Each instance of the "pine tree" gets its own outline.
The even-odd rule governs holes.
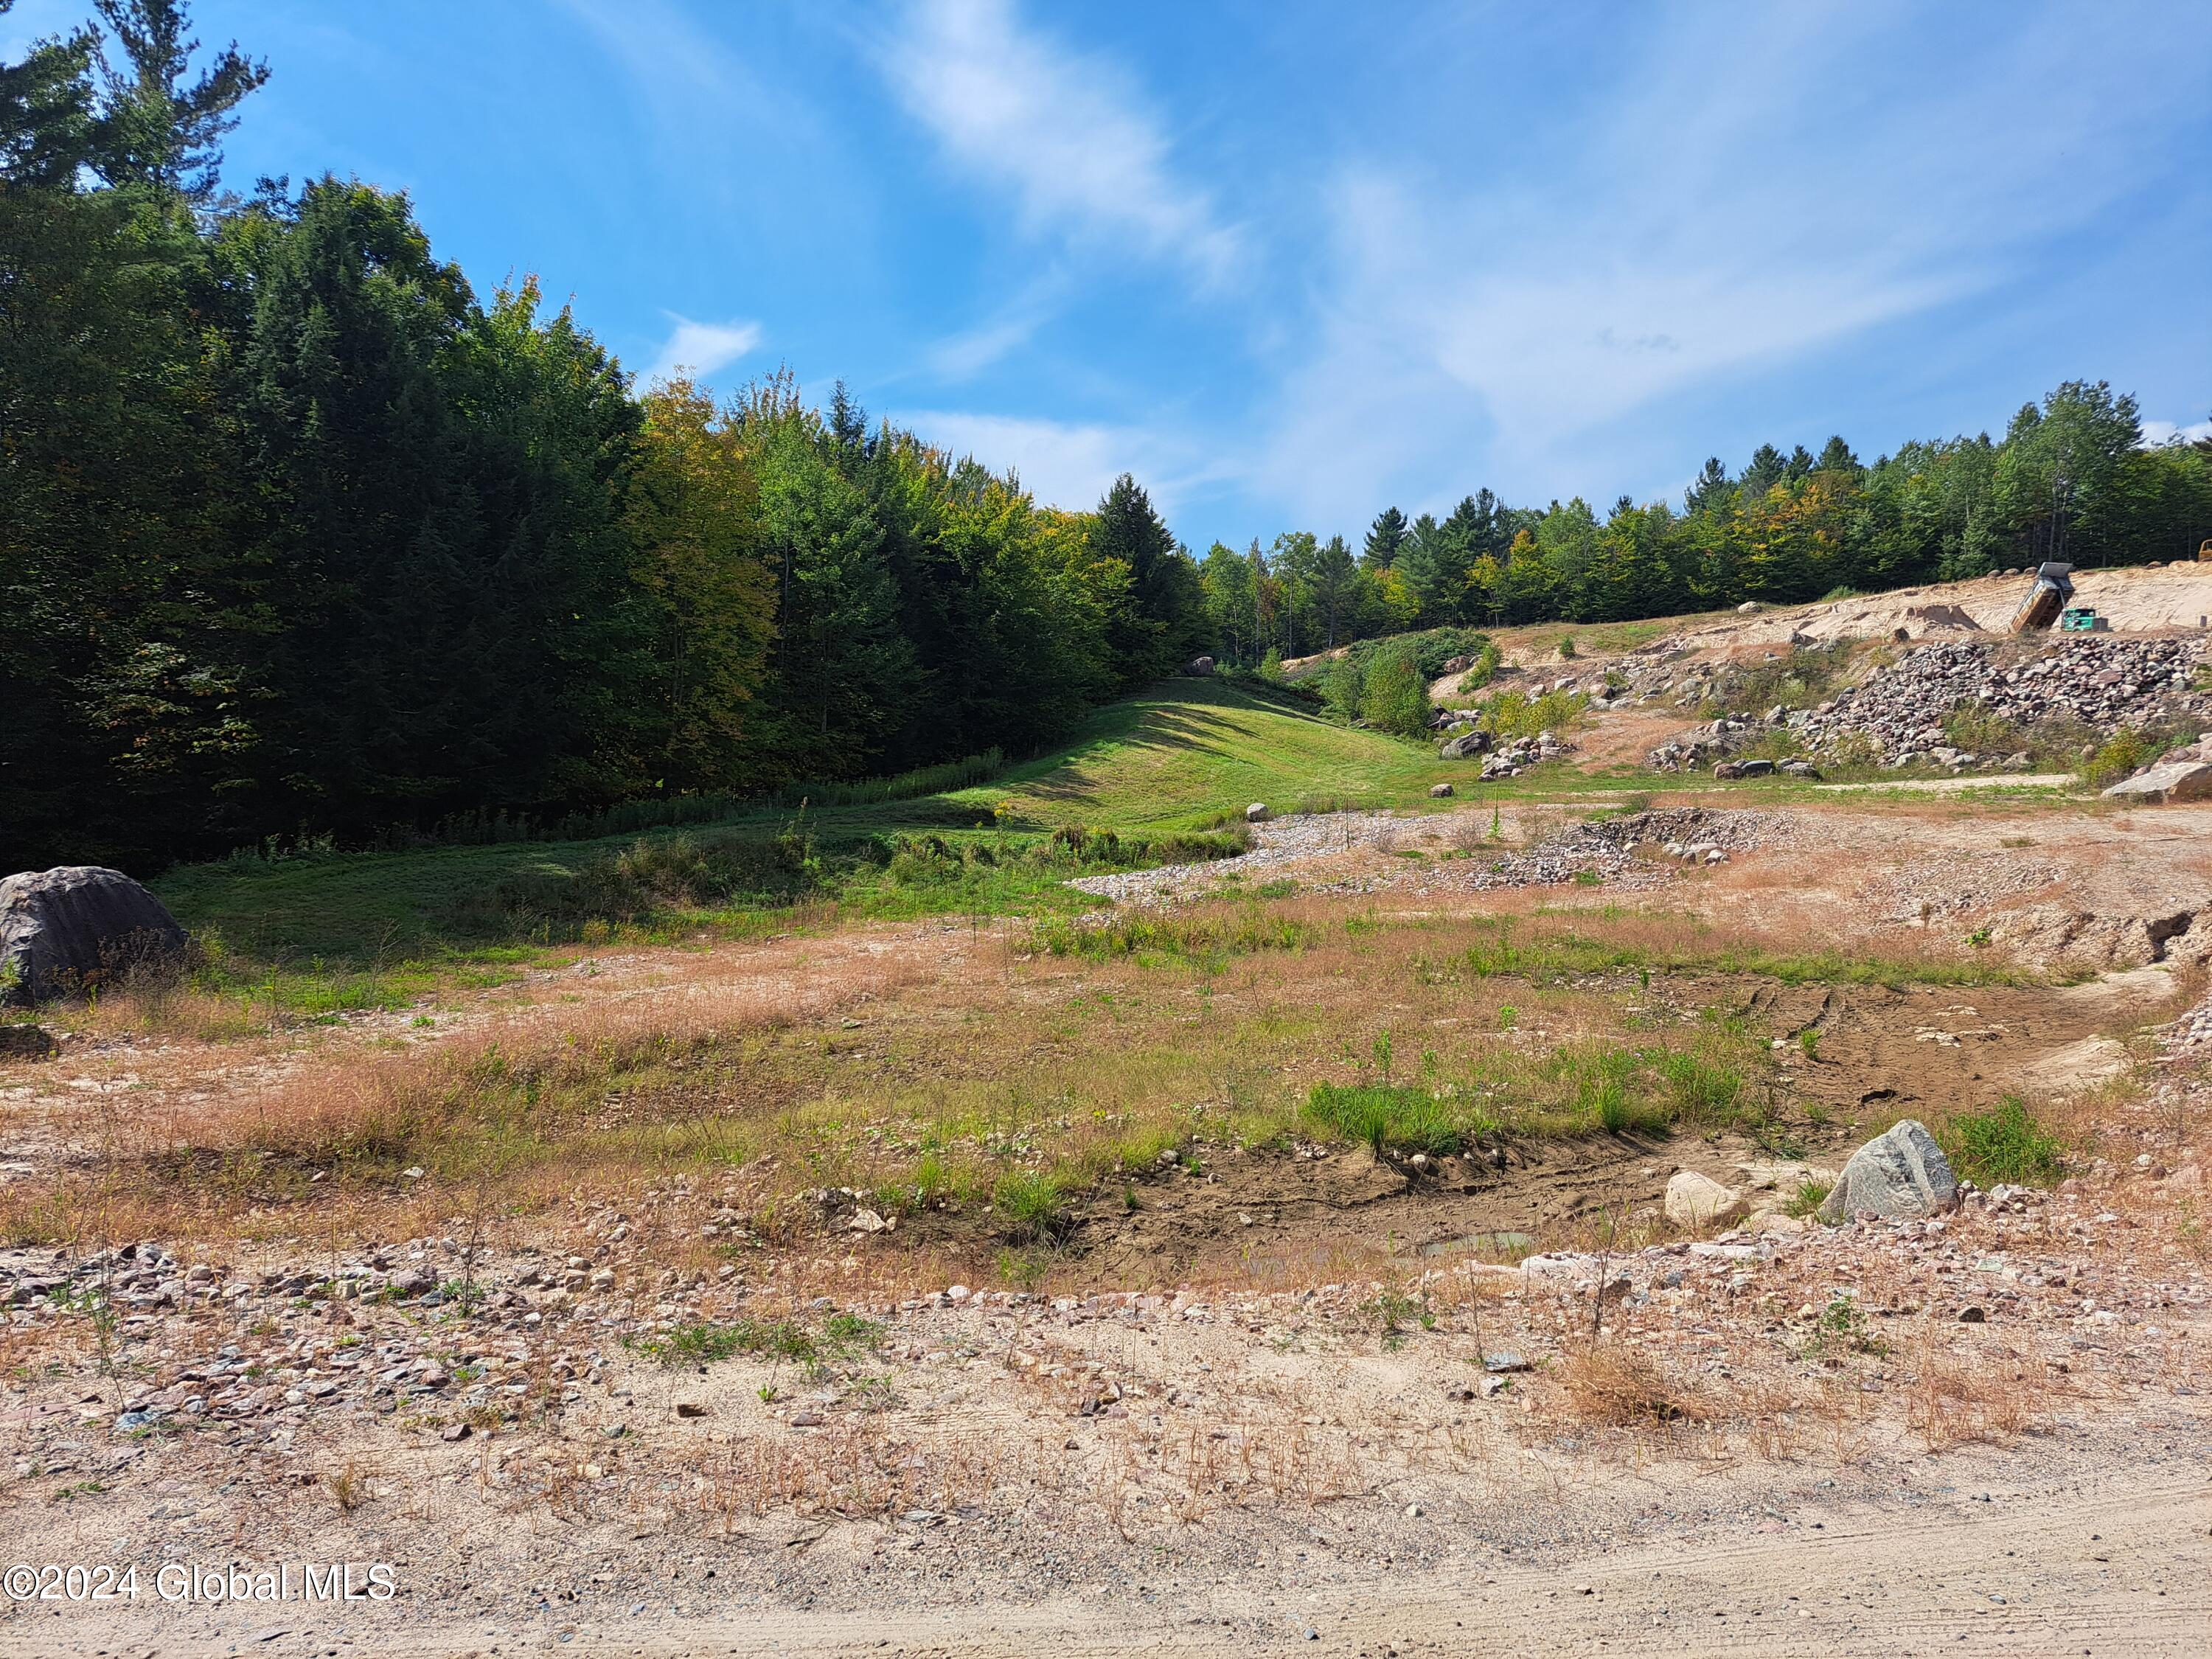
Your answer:
[[[1382,571],[1391,568],[1408,534],[1407,522],[1401,511],[1395,505],[1387,507],[1375,519],[1365,538],[1361,557],[1363,564],[1370,570]]]

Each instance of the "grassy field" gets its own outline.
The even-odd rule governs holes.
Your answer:
[[[504,890],[568,877],[617,858],[637,843],[802,836],[826,866],[804,896],[868,915],[1047,909],[1088,903],[1060,886],[1069,870],[1012,858],[1070,825],[1130,838],[1239,821],[1248,802],[1265,799],[1279,811],[1419,803],[1434,781],[1466,774],[1422,745],[1334,724],[1298,699],[1220,681],[1176,680],[1100,710],[1065,750],[1016,767],[994,781],[940,795],[817,811],[769,807],[713,825],[564,842],[524,842],[384,853],[325,854],[270,860],[252,857],[174,869],[153,884],[188,928],[215,941],[240,973],[276,963],[388,969],[444,956],[495,962],[517,947],[559,939],[492,902]],[[672,927],[708,927],[721,933],[789,923],[775,916],[786,904],[672,906],[641,921],[665,936]],[[936,848],[995,849],[997,861],[920,880],[882,864],[882,852],[904,837]]]
[[[1021,767],[998,781],[946,798],[981,808],[1006,802],[1019,822],[1042,828],[1072,822],[1124,830],[1196,828],[1241,815],[1248,803],[1264,800],[1278,811],[1325,810],[1334,805],[1407,805],[1424,799],[1431,783],[1466,776],[1464,765],[1439,760],[1431,747],[1335,723],[1305,700],[1218,679],[1170,681],[1101,710],[1066,750]]]
[[[1440,761],[1431,746],[1333,722],[1304,699],[1238,681],[1176,679],[1100,709],[1065,749],[1015,766],[990,781],[935,795],[825,810],[765,805],[715,823],[598,838],[236,860],[175,868],[152,884],[181,921],[211,947],[217,978],[273,1004],[310,1012],[405,1000],[442,979],[500,973],[550,944],[732,937],[868,917],[1066,914],[1093,902],[1063,885],[1070,874],[1218,855],[1233,846],[1189,837],[1240,823],[1248,803],[1264,800],[1277,814],[1336,809],[1428,810],[1432,783],[1456,783],[1455,807],[1536,798],[1583,800],[1593,811],[1712,786],[1703,775],[1584,774],[1563,763],[1477,790],[1470,763]],[[1778,777],[1735,788],[1765,806],[1814,797],[1811,787]],[[711,866],[732,864],[774,866],[715,884]]]

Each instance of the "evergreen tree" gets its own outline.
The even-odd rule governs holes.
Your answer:
[[[1700,474],[1686,492],[1685,504],[1687,513],[1695,514],[1720,510],[1734,498],[1735,487],[1724,466],[1717,457],[1708,458]]]
[[[1375,519],[1365,538],[1361,561],[1370,570],[1379,571],[1390,568],[1408,536],[1407,523],[1402,513],[1395,505],[1387,507]]]

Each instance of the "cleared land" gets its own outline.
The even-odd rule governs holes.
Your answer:
[[[2208,1617],[2206,1056],[2212,1052],[2212,806],[2120,812],[2069,786],[1841,794],[1811,782],[1656,779],[1624,760],[1651,709],[1579,716],[1576,755],[1499,784],[1264,688],[1184,681],[1104,712],[1070,749],[950,793],[608,838],[255,861],[175,872],[161,890],[214,948],[191,981],[135,987],[62,1018],[58,1059],[1,1064],[8,1560],[397,1562],[401,1597],[350,1607],[15,1603],[0,1620],[0,1650],[28,1652],[1212,1653],[2196,1651]],[[1852,1147],[1901,1116],[1924,1120],[1987,1194],[1945,1221],[1827,1228],[1805,1218]],[[1763,1213],[1716,1231],[1669,1222],[1661,1193],[1684,1168],[1747,1188]],[[1249,800],[1283,815],[1239,840]]]

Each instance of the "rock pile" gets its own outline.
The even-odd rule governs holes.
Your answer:
[[[1548,730],[1531,737],[1516,739],[1491,756],[1485,763],[1480,775],[1481,781],[1515,777],[1523,769],[1570,754],[1576,746]]]
[[[2190,691],[2192,672],[2203,656],[2202,641],[2081,637],[2066,640],[2026,660],[2006,661],[2005,653],[1973,641],[1923,645],[1816,709],[1784,719],[1812,748],[1828,746],[1847,734],[1865,734],[1893,767],[1922,759],[1961,769],[1992,759],[1948,748],[1942,720],[1964,705],[2023,729],[2057,721],[2079,724],[2102,734],[2203,712],[2208,700]]]

